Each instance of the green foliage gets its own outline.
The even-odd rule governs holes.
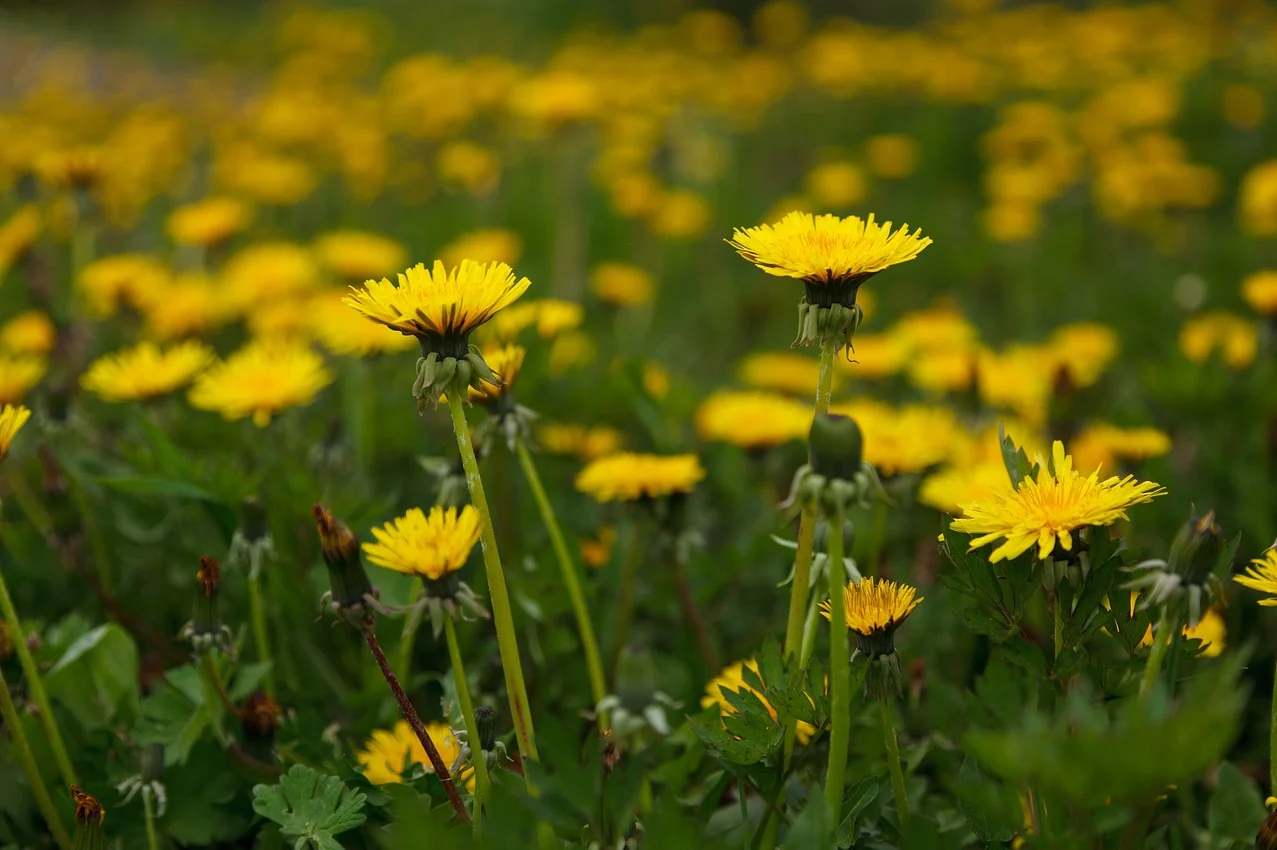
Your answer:
[[[295,765],[280,778],[278,785],[259,785],[253,788],[253,807],[255,812],[279,825],[281,834],[289,838],[297,838],[292,847],[297,850],[308,846],[317,850],[342,850],[342,845],[336,841],[335,836],[361,825],[366,819],[363,809],[367,798],[361,793],[353,792],[337,777],[322,774],[303,765]]]

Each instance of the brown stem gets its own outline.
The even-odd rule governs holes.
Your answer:
[[[691,627],[699,648],[702,660],[710,672],[719,670],[719,660],[702,615],[693,597],[684,575],[681,562],[676,557],[673,561],[672,574],[684,618]]]
[[[372,621],[369,617],[362,623],[362,631],[365,639],[405,718],[415,733],[443,786],[448,799],[458,818],[463,823],[469,823],[470,819],[449,771],[425,729],[415,709],[395,676],[372,628]]]

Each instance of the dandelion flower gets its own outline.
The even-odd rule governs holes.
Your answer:
[[[0,349],[15,354],[46,355],[52,350],[57,338],[56,328],[47,314],[38,310],[28,310],[19,314],[0,327]]]
[[[860,167],[850,161],[833,161],[817,165],[808,175],[806,181],[808,194],[823,206],[835,208],[845,208],[862,200],[868,192],[868,182]]]
[[[757,675],[759,672],[756,660],[750,659],[735,662],[727,666],[707,684],[705,694],[701,700],[701,707],[705,709],[715,706],[719,707],[721,714],[729,715],[735,713],[736,709],[726,697],[727,693],[747,692],[756,696],[762,703],[774,721],[778,717],[777,711],[758,690],[746,683],[743,673],[747,669]],[[816,732],[815,727],[801,720],[798,724],[798,737],[801,743],[807,744]]]
[[[590,289],[600,301],[620,307],[638,307],[650,302],[653,296],[654,286],[651,276],[643,270],[633,265],[618,262],[604,262],[595,266],[590,275]]]
[[[1091,470],[1103,467],[1112,468],[1116,460],[1138,461],[1163,455],[1170,451],[1172,439],[1165,433],[1152,427],[1130,428],[1121,428],[1105,423],[1092,423],[1081,430],[1070,443],[1070,454],[1074,459],[1075,467],[1081,470]]]
[[[1053,333],[1046,346],[1051,355],[1056,367],[1066,369],[1070,380],[1075,387],[1089,387],[1096,383],[1104,371],[1117,356],[1119,349],[1119,338],[1117,332],[1108,326],[1097,323],[1083,322],[1062,326]]]
[[[95,147],[81,147],[62,150],[47,151],[36,161],[36,169],[42,179],[52,187],[67,189],[89,189],[100,181],[104,173],[102,150]]]
[[[495,400],[499,398],[512,387],[522,368],[527,350],[517,345],[486,346],[482,352],[484,359],[496,377],[500,378],[500,383],[495,384],[484,381],[482,391],[470,388],[470,400],[474,402],[482,399]]]
[[[31,415],[31,410],[21,405],[5,404],[0,410],[0,460],[4,459],[14,439]]]
[[[1252,560],[1250,565],[1243,574],[1233,576],[1235,582],[1266,595],[1268,597],[1258,601],[1261,606],[1272,607],[1277,607],[1277,548],[1270,548],[1264,552],[1260,558]]]
[[[897,373],[905,364],[908,352],[897,337],[886,334],[867,334],[857,333],[852,349],[845,358],[841,358],[835,361],[840,370],[854,379],[870,380],[887,378]]]
[[[884,580],[876,580],[872,577],[864,577],[858,582],[849,582],[843,596],[847,627],[861,637],[890,636],[924,599],[916,596],[916,589],[908,585]],[[821,612],[826,619],[830,619],[830,606],[827,600],[821,603]]]
[[[1037,557],[1042,561],[1050,556],[1058,543],[1065,551],[1073,551],[1073,532],[1093,526],[1106,526],[1126,517],[1128,507],[1148,502],[1167,491],[1153,482],[1137,482],[1133,476],[1100,480],[1098,469],[1086,477],[1076,472],[1060,440],[1054,442],[1052,452],[1053,476],[1042,457],[1038,459],[1039,472],[1036,480],[1027,476],[1015,490],[1010,485],[987,500],[962,506],[964,517],[953,522],[952,529],[980,536],[970,541],[973,550],[1001,539],[1002,543],[990,555],[991,562],[1013,559],[1037,545]]]
[[[615,527],[611,526],[604,526],[599,529],[596,537],[592,539],[582,539],[579,544],[582,560],[585,565],[595,569],[599,569],[606,565],[611,559],[617,535]]]
[[[362,289],[352,288],[344,302],[370,319],[405,334],[417,337],[424,350],[438,351],[445,356],[464,358],[468,352],[468,338],[470,333],[520,297],[531,283],[527,278],[517,279],[509,266],[501,262],[483,263],[465,260],[449,271],[439,260],[429,270],[421,263],[398,275],[397,285],[386,279],[367,281]]]
[[[814,358],[794,352],[757,352],[742,358],[737,368],[737,377],[745,384],[751,387],[804,396],[808,396],[817,383],[819,375],[819,362]]]
[[[881,474],[887,476],[922,472],[938,465],[947,459],[964,436],[955,413],[947,408],[918,405],[912,405],[897,409],[885,405],[857,403],[832,407],[831,412],[846,414],[856,420],[863,436],[863,458]]]
[[[592,496],[597,502],[632,501],[644,498],[657,498],[677,493],[690,493],[706,474],[695,454],[687,454],[668,456],[631,453],[615,453],[592,461],[576,476],[575,485],[578,490]]]
[[[413,337],[405,335],[381,324],[371,322],[345,304],[342,292],[324,292],[313,297],[303,315],[316,339],[332,353],[347,356],[364,357],[376,354],[406,351],[414,346]]]
[[[673,190],[661,194],[655,208],[650,214],[649,223],[652,231],[658,235],[671,239],[684,239],[700,235],[708,226],[711,219],[711,212],[708,202],[699,194],[685,190]]]
[[[552,454],[577,456],[585,460],[592,460],[619,452],[624,444],[623,435],[615,429],[605,426],[590,426],[568,423],[547,422],[542,424],[537,433],[538,443],[542,449]]]
[[[523,240],[513,231],[502,229],[490,229],[473,231],[462,235],[441,249],[438,256],[445,265],[451,267],[459,265],[466,259],[483,263],[503,263],[509,265],[516,264],[523,252]]]
[[[499,184],[501,162],[498,156],[488,149],[466,140],[455,140],[444,145],[437,154],[436,163],[441,183],[451,188],[463,189],[473,195],[487,195]]]
[[[218,245],[247,226],[251,219],[251,210],[245,203],[230,197],[216,196],[178,207],[170,214],[166,222],[166,229],[171,239],[177,244],[204,246]]]
[[[38,208],[32,203],[17,210],[7,219],[0,223],[0,276],[29,250],[40,234],[43,224]]]
[[[702,402],[695,413],[695,425],[698,436],[703,440],[724,442],[750,449],[762,449],[804,438],[810,428],[813,412],[810,406],[778,394],[755,391],[736,392],[725,391],[711,394]]]
[[[398,242],[374,233],[354,230],[340,230],[319,235],[313,245],[313,250],[321,265],[345,280],[357,281],[386,275],[404,266],[407,256],[405,248]]]
[[[502,311],[486,330],[487,336],[500,341],[514,341],[525,329],[534,328],[541,339],[551,339],[579,327],[584,319],[584,310],[580,304],[558,299],[540,299],[525,302]]]
[[[413,765],[420,766],[425,774],[435,772],[424,749],[408,722],[400,719],[390,730],[375,730],[356,756],[365,776],[371,783],[379,785],[404,782],[410,775]],[[424,728],[444,764],[453,765],[461,752],[461,746],[451,728],[443,722],[428,722]],[[468,786],[473,786],[473,772],[471,768]]]
[[[142,254],[121,254],[102,257],[86,265],[81,271],[77,280],[77,286],[83,293],[90,307],[97,316],[105,318],[114,314],[122,302],[137,306],[155,300],[161,290],[167,289],[171,276],[169,270],[156,258]]]
[[[462,568],[480,537],[481,517],[473,505],[466,505],[459,511],[454,507],[433,507],[428,515],[419,508],[411,508],[404,516],[371,531],[378,542],[363,544],[362,548],[371,563],[402,573],[418,575],[431,580],[438,580]]]
[[[593,362],[597,353],[597,347],[592,337],[584,331],[572,330],[557,336],[552,342],[547,360],[547,373],[553,377],[558,377],[574,369],[581,368]]]
[[[963,516],[963,505],[986,501],[1005,488],[1008,482],[1008,476],[1003,462],[998,460],[969,465],[946,467],[928,476],[919,487],[917,498],[918,502],[950,515],[958,517]]]
[[[47,368],[47,361],[43,358],[29,355],[7,356],[0,353],[0,404],[10,404],[19,402],[43,377]]]
[[[222,362],[216,364],[199,376],[189,394],[190,403],[197,408],[218,412],[228,421],[251,416],[255,426],[265,427],[274,415],[285,409],[310,403],[318,393],[332,382],[333,376],[325,366],[322,357],[305,345],[293,341],[261,339],[251,342]]]
[[[1277,315],[1277,271],[1261,271],[1253,274],[1244,279],[1241,286],[1242,295],[1247,304],[1259,314],[1267,316]]]
[[[1254,360],[1258,351],[1258,336],[1253,323],[1239,316],[1222,312],[1212,312],[1191,318],[1184,323],[1179,336],[1179,346],[1183,354],[1194,363],[1203,364],[1217,351],[1231,369],[1239,371],[1249,366]]]
[[[166,395],[188,384],[215,357],[212,349],[199,341],[188,341],[163,349],[151,342],[145,341],[131,348],[103,356],[92,363],[81,379],[81,387],[109,402],[135,401]]]
[[[909,136],[901,134],[882,134],[870,138],[866,143],[865,156],[869,171],[876,177],[888,179],[897,179],[907,177],[916,170],[919,154],[917,142]]]
[[[1202,645],[1200,651],[1204,657],[1218,657],[1226,647],[1226,639],[1227,631],[1225,621],[1218,611],[1210,608],[1202,617],[1195,627],[1185,625],[1182,630],[1183,636],[1190,640],[1199,640]],[[1153,629],[1151,624],[1138,647],[1151,647],[1153,639]],[[1133,596],[1132,601],[1132,615],[1136,604]]]
[[[146,333],[151,337],[161,341],[173,340],[201,333],[226,322],[238,312],[224,294],[220,287],[205,275],[199,273],[183,274],[162,290],[155,293],[139,306],[145,320]]]
[[[244,309],[313,288],[318,282],[318,270],[309,250],[284,240],[254,244],[241,249],[228,259],[222,271],[223,295],[227,303],[237,309]]]

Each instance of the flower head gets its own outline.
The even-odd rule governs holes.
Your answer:
[[[219,412],[225,419],[232,420],[251,416],[255,425],[265,427],[273,416],[285,409],[310,403],[318,393],[332,382],[333,377],[320,356],[307,346],[284,340],[263,339],[251,342],[222,362],[217,363],[199,376],[189,394],[190,403],[197,408]]]
[[[1158,429],[1150,427],[1122,428],[1105,423],[1093,423],[1083,428],[1070,443],[1070,454],[1074,459],[1075,466],[1081,470],[1111,468],[1117,459],[1137,461],[1164,455],[1172,449],[1170,436]]]
[[[380,281],[367,281],[362,289],[353,288],[345,303],[372,320],[405,334],[416,336],[430,350],[441,350],[446,356],[465,357],[469,334],[522,295],[531,283],[527,278],[516,279],[512,269],[504,263],[482,263],[466,260],[450,271],[438,260],[429,271],[421,263],[398,275],[397,285],[384,278]]]
[[[212,348],[198,341],[187,341],[164,349],[151,342],[143,342],[131,348],[105,355],[92,363],[81,379],[81,387],[110,402],[128,402],[165,395],[187,384],[214,359]]]
[[[706,474],[695,454],[686,454],[670,456],[629,453],[616,453],[592,461],[576,476],[575,487],[600,502],[637,500],[643,498],[657,498],[677,493],[690,493]]]
[[[737,366],[737,375],[742,382],[750,387],[805,396],[809,396],[817,384],[819,373],[819,364],[816,359],[796,352],[757,352],[744,357]]]
[[[711,395],[702,402],[695,413],[695,425],[698,436],[705,440],[720,441],[751,449],[759,449],[778,445],[803,437],[811,427],[812,408],[808,405],[777,394],[755,391],[723,391]]]
[[[313,296],[306,304],[302,317],[320,344],[334,354],[359,357],[410,350],[414,344],[413,337],[407,336],[381,324],[369,321],[344,303],[344,297],[340,292],[324,291]]]
[[[318,283],[318,270],[309,252],[301,246],[286,241],[274,241],[250,245],[238,251],[227,260],[223,272],[223,298],[236,309],[245,309],[312,288]]]
[[[24,355],[13,357],[0,354],[0,404],[10,404],[19,402],[43,377],[47,368],[47,362],[44,358]]]
[[[318,260],[325,268],[346,280],[362,280],[388,274],[403,266],[406,259],[406,250],[401,244],[378,234],[352,230],[341,230],[322,234],[314,242],[313,249]]]
[[[1217,350],[1228,367],[1239,371],[1249,366],[1254,360],[1258,351],[1258,337],[1253,323],[1239,316],[1221,312],[1213,312],[1194,317],[1185,322],[1179,336],[1179,346],[1185,357],[1197,364],[1204,364]]]
[[[1133,476],[1100,480],[1098,469],[1085,477],[1073,469],[1072,458],[1065,454],[1063,443],[1055,440],[1052,457],[1053,475],[1044,459],[1038,458],[1038,478],[1027,477],[1015,488],[1008,487],[984,501],[962,506],[964,517],[953,522],[953,530],[980,535],[970,542],[973,550],[1002,538],[1003,542],[991,553],[990,562],[1016,558],[1037,544],[1038,559],[1044,560],[1052,554],[1057,543],[1066,551],[1073,551],[1073,532],[1092,526],[1106,526],[1127,517],[1126,510],[1131,506],[1148,502],[1167,491],[1155,483],[1136,481]]]
[[[571,423],[547,422],[542,424],[537,433],[538,442],[542,449],[550,453],[560,455],[574,455],[586,460],[592,460],[621,451],[624,444],[623,435],[615,429],[607,426],[588,426]]]
[[[0,460],[4,459],[16,435],[30,417],[32,411],[21,405],[5,404],[0,410]]]
[[[1277,548],[1270,548],[1264,552],[1260,558],[1254,559],[1244,573],[1234,576],[1235,582],[1269,596],[1258,601],[1261,606],[1272,607],[1277,607]]]
[[[651,276],[644,270],[636,266],[618,262],[603,262],[594,267],[590,275],[590,289],[600,301],[620,307],[635,307],[643,305],[651,301],[654,293],[654,284]]]
[[[44,225],[38,209],[33,203],[19,209],[7,219],[0,222],[0,276],[27,252],[36,241]]]
[[[407,721],[400,720],[389,730],[375,730],[357,756],[367,779],[374,784],[402,783],[409,776],[413,765],[419,765],[425,773],[434,773],[433,769],[422,745]],[[446,723],[430,722],[424,726],[444,765],[452,765],[461,753],[461,747],[450,727]]]
[[[47,355],[53,348],[57,338],[57,331],[52,321],[47,314],[39,310],[27,310],[12,318],[0,328],[0,349],[15,354]]]
[[[541,299],[525,302],[502,312],[493,322],[489,330],[490,336],[500,341],[513,341],[527,328],[534,327],[541,339],[552,339],[581,325],[584,315],[582,306],[574,302],[557,299]]]
[[[166,225],[169,235],[175,243],[202,246],[209,246],[219,244],[245,228],[251,220],[251,209],[241,201],[226,196],[215,196],[179,207],[169,215]]]
[[[858,582],[850,582],[844,591],[843,598],[847,627],[862,637],[892,634],[924,599],[916,596],[916,589],[911,586],[884,580],[876,580],[872,577],[864,577]],[[830,619],[830,603],[826,600],[821,606],[823,617]]]
[[[418,575],[435,581],[462,568],[480,537],[481,517],[471,504],[460,509],[433,507],[428,515],[419,508],[412,508],[403,516],[379,528],[371,529],[377,543],[365,543],[362,548],[371,563],[399,572]]]
[[[1258,271],[1242,281],[1242,296],[1249,306],[1258,313],[1269,316],[1277,315],[1277,271]]]
[[[511,266],[518,261],[523,251],[522,239],[513,231],[502,229],[472,231],[460,236],[452,242],[440,249],[439,258],[446,266],[456,266],[468,259],[474,261],[484,263],[504,263]]]
[[[171,276],[168,270],[159,260],[145,254],[121,254],[103,257],[88,264],[81,271],[77,280],[77,286],[84,294],[95,314],[101,317],[113,315],[122,301],[138,306],[153,299],[160,291],[166,289]]]
[[[159,340],[170,340],[201,333],[230,319],[240,307],[224,297],[223,289],[208,276],[198,273],[188,273],[180,276],[162,289],[147,293],[139,307],[146,320],[146,330],[149,336]]]
[[[485,346],[482,352],[482,356],[496,377],[500,379],[500,383],[484,382],[480,391],[472,387],[468,391],[471,402],[482,400],[496,401],[511,389],[521,370],[526,356],[526,350],[521,346],[511,344],[503,346]]]

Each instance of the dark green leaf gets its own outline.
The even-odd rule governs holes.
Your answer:
[[[304,839],[316,850],[343,850],[335,836],[362,824],[367,818],[362,812],[366,798],[362,793],[353,792],[337,777],[319,773],[303,765],[295,765],[281,777],[278,785],[258,785],[253,788],[253,808],[256,813],[278,824],[283,836],[299,838],[298,847]]]
[[[1217,842],[1232,841],[1250,843],[1267,815],[1260,792],[1254,783],[1228,761],[1219,767],[1217,785],[1210,799],[1208,819],[1211,837]]]

